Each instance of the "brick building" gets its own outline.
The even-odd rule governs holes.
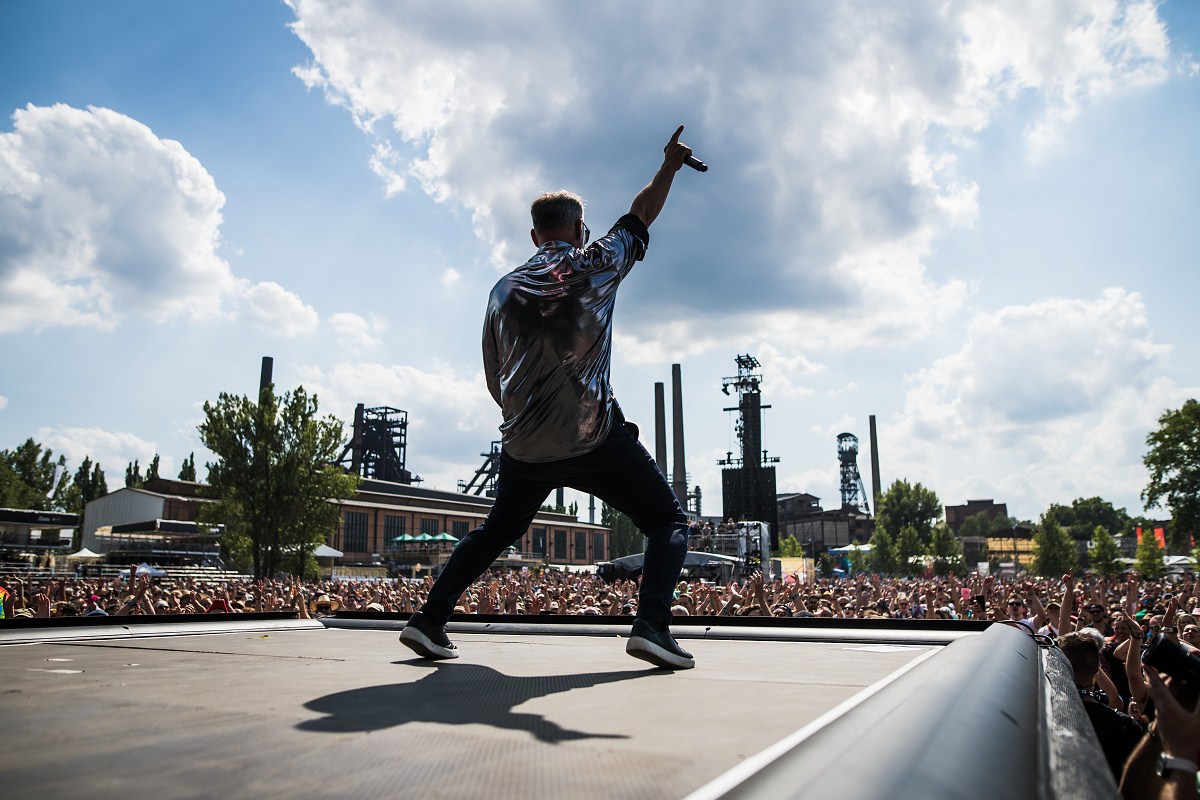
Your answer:
[[[430,567],[444,562],[454,544],[444,536],[436,542],[431,539],[444,533],[459,539],[483,521],[492,505],[492,499],[365,478],[354,498],[339,501],[340,521],[325,543],[344,554],[336,561],[340,565],[384,565],[406,571],[416,562]],[[97,552],[123,554],[124,560],[149,560],[156,563],[206,563],[216,554],[216,530],[195,524],[201,505],[214,501],[203,497],[203,484],[157,478],[136,489],[125,487],[88,503],[83,519],[83,545]],[[544,563],[571,566],[587,565],[610,559],[610,532],[607,527],[579,521],[574,515],[540,511],[512,554],[513,564]]]

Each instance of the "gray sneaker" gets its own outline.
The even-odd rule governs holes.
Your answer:
[[[670,669],[689,669],[695,667],[695,661],[691,654],[679,647],[668,630],[658,631],[648,622],[639,618],[634,621],[630,638],[625,649],[628,654],[660,667]]]
[[[437,625],[421,612],[414,612],[399,637],[400,642],[424,658],[433,659],[451,659],[459,657],[458,651],[445,634],[444,627]]]

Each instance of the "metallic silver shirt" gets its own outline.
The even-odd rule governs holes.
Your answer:
[[[580,250],[562,241],[545,242],[530,260],[500,280],[491,291],[483,332],[483,361],[488,388],[505,418],[500,428],[505,453],[527,463],[553,461],[587,453],[603,442],[612,424],[614,400],[610,384],[612,314],[619,284],[645,252],[648,241],[647,229],[635,215],[624,215],[608,234]]]

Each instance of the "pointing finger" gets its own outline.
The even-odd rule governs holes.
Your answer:
[[[684,125],[680,125],[672,136],[670,140],[670,144],[673,144],[677,143],[681,134],[684,129]]]

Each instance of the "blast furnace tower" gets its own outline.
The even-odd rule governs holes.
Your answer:
[[[344,449],[338,463],[349,471],[364,477],[404,484],[421,483],[421,478],[406,470],[407,429],[407,411],[385,406],[368,408],[359,402],[355,410],[352,439]]]
[[[739,397],[739,406],[723,409],[738,412],[736,430],[741,447],[741,458],[734,458],[732,452],[717,463],[722,467],[722,497],[724,516],[738,521],[755,520],[769,523],[772,549],[778,546],[778,516],[776,500],[776,477],[774,464],[780,459],[769,456],[762,446],[762,411],[771,407],[762,404],[760,364],[756,358],[749,354],[736,356],[738,375],[723,379],[722,392],[728,396],[732,387]]]

